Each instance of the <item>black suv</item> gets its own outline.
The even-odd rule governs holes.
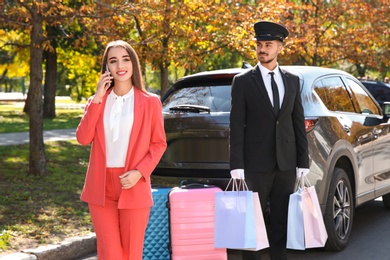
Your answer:
[[[390,132],[389,114],[384,114],[379,105],[363,85],[351,75],[340,70],[306,66],[282,66],[282,68],[300,77],[302,102],[304,107],[307,136],[309,144],[310,170],[308,177],[311,183],[315,185],[329,236],[326,247],[331,250],[341,250],[346,246],[351,233],[355,206],[382,196],[385,208],[390,209]],[[179,79],[162,98],[164,121],[168,147],[154,173],[161,176],[173,176],[185,179],[195,179],[211,183],[216,180],[230,179],[229,160],[229,122],[231,82],[235,75],[251,68],[243,69],[238,68],[198,73]],[[390,105],[385,103],[387,111]]]
[[[368,89],[368,90],[374,97],[381,106],[385,102],[390,102],[390,84],[379,81],[369,80],[364,80],[360,82]]]

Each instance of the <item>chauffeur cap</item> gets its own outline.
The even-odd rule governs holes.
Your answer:
[[[283,42],[283,41],[288,35],[289,34],[287,28],[282,25],[277,23],[266,21],[261,21],[254,24],[255,36],[255,40],[278,40]]]

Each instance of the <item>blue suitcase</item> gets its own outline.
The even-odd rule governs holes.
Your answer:
[[[154,205],[151,209],[149,220],[146,231],[145,236],[143,254],[143,260],[170,260],[169,239],[169,231],[168,210],[167,206],[168,194],[172,188],[152,188],[152,193]]]

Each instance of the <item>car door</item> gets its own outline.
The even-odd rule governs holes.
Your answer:
[[[382,113],[379,107],[358,83],[352,79],[347,78],[347,83],[353,94],[353,99],[359,112],[366,117],[364,124],[371,129],[372,145],[372,159],[373,171],[370,175],[370,180],[373,180],[375,184],[375,198],[390,192],[390,124],[383,121]]]
[[[319,96],[328,110],[331,111],[339,123],[330,125],[330,132],[334,133],[334,139],[338,141],[333,145],[332,149],[341,149],[345,151],[349,151],[355,170],[355,182],[357,202],[370,200],[374,198],[375,183],[372,175],[373,169],[373,163],[372,159],[373,147],[373,142],[372,127],[365,123],[366,116],[357,112],[355,103],[352,98],[352,93],[346,85],[342,75],[332,75],[321,79],[316,85],[315,91]]]

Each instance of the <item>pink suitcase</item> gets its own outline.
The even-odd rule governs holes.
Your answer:
[[[217,187],[204,185],[192,187],[189,185],[180,188],[178,187],[174,188],[170,191],[168,200],[169,204],[170,240],[171,260],[227,260],[227,250],[222,248],[214,248],[214,210],[215,192],[222,190]]]

